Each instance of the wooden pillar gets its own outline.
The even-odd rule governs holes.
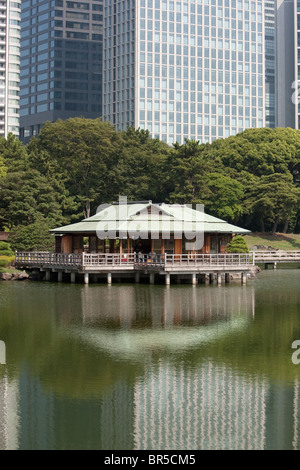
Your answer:
[[[192,285],[197,285],[197,277],[196,273],[193,273],[192,276]]]
[[[60,270],[58,273],[58,282],[62,282],[63,274],[62,270],[61,272]]]
[[[229,284],[230,282],[230,273],[225,273],[225,283]]]
[[[165,283],[168,287],[170,284],[170,274],[168,273],[166,273],[165,278]]]
[[[219,287],[222,283],[222,277],[221,273],[218,273],[217,276],[217,283]]]
[[[213,284],[214,282],[214,274],[212,273],[209,274],[210,284]]]
[[[246,285],[247,279],[247,273],[243,272],[241,276],[242,285]]]
[[[45,274],[45,281],[50,281],[51,279],[51,271],[49,270],[47,270]]]
[[[151,285],[153,285],[155,282],[155,274],[154,273],[150,273],[150,277],[149,280]]]
[[[107,276],[107,284],[110,285],[112,284],[112,273],[108,273]]]
[[[76,274],[77,273],[73,272],[71,274],[71,283],[75,283],[76,281]]]
[[[205,276],[205,284],[208,285],[210,284],[210,275],[208,274],[203,275]]]
[[[89,283],[89,273],[84,273],[84,284],[88,285]]]
[[[140,281],[140,274],[141,273],[137,272],[135,274],[135,283],[139,283]]]

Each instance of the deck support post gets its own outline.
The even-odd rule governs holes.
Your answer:
[[[244,271],[241,276],[242,284],[242,285],[246,285],[247,279],[247,275]]]
[[[89,273],[84,273],[84,284],[88,285],[89,283]]]
[[[71,283],[75,283],[76,281],[76,274],[77,273],[73,272],[71,274]]]
[[[193,273],[192,276],[192,284],[193,286],[197,285],[197,277],[196,273]]]
[[[225,283],[228,284],[230,283],[230,273],[225,273]]]
[[[165,282],[166,286],[170,286],[170,274],[168,273],[166,273],[165,278]]]
[[[63,272],[62,271],[58,271],[58,275],[57,279],[59,283],[61,283],[63,278]]]
[[[112,284],[112,273],[108,273],[107,276],[107,284],[110,285]]]
[[[221,273],[218,273],[217,276],[217,282],[218,286],[221,286],[222,282],[222,277]]]
[[[152,286],[155,282],[155,274],[154,273],[150,273],[150,277],[149,281]]]
[[[45,281],[50,281],[51,279],[51,272],[50,270],[46,270],[45,275]]]
[[[210,284],[213,284],[214,282],[214,275],[215,274],[211,273],[209,275]]]
[[[204,275],[205,279],[205,285],[209,285],[210,283],[210,276],[207,274]]]
[[[140,281],[140,274],[141,273],[137,272],[135,274],[135,282],[137,285]]]

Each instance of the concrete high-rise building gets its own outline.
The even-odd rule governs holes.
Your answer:
[[[297,4],[300,9],[300,2],[297,0],[276,0],[275,14],[276,26],[276,127],[287,127],[298,128],[297,116],[297,112],[295,104],[295,98],[297,94],[297,41],[300,48],[300,42],[297,33]]]
[[[102,116],[102,57],[103,35],[103,0],[85,0],[84,2],[64,0],[23,0],[22,5],[21,68],[21,98],[20,137],[25,142],[32,136],[38,134],[43,124],[47,121],[53,122],[60,118],[65,119],[76,117],[97,118]]]
[[[276,0],[265,0],[265,72],[266,88],[265,93],[266,115],[266,127],[275,128],[276,124],[276,33],[275,10],[275,6]]]
[[[149,129],[151,135],[169,143],[182,142],[187,138],[205,142],[235,134],[248,128],[265,126],[265,19],[264,0],[236,0],[200,2],[196,0],[104,0],[104,69],[103,118],[112,122],[118,130],[131,126]]]
[[[13,1],[9,0],[0,1],[0,137],[7,137],[8,133],[19,134],[19,103],[20,81],[20,24],[21,0],[17,0]]]
[[[294,94],[293,95],[292,104],[293,106],[292,111],[294,111],[295,123],[295,127],[300,130],[300,0],[295,0],[291,2],[288,2],[288,11],[289,17],[293,17],[294,23],[293,34],[294,52],[293,56],[290,60],[290,65],[292,69],[293,66],[294,74],[294,81],[292,85]]]

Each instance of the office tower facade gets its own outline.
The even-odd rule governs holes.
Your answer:
[[[293,2],[294,28],[294,47],[293,51],[294,53],[293,57],[294,61],[290,66],[294,65],[294,81],[293,85],[294,91],[292,103],[293,103],[294,107],[293,107],[295,119],[295,127],[300,130],[300,0],[294,0]],[[290,17],[292,14],[291,5],[289,11]]]
[[[21,1],[2,0],[0,3],[0,137],[7,137],[8,133],[19,134],[19,103],[20,81],[20,23]]]
[[[298,124],[297,119],[297,112],[295,102],[295,98],[297,94],[297,43],[298,39],[297,34],[297,4],[300,9],[300,4],[298,0],[276,0],[275,16],[276,24],[276,127],[286,127],[297,128]]]
[[[103,117],[113,123],[117,129],[123,129],[131,125],[149,130],[151,135],[169,143],[177,141],[183,143],[185,138],[194,139],[205,142],[235,134],[247,128],[265,126],[265,59],[264,0],[228,0],[220,2],[216,0],[205,1],[191,0],[105,0],[104,13],[104,68]]]
[[[65,119],[76,117],[97,118],[102,116],[102,57],[103,35],[103,0],[87,0],[83,2],[64,0],[23,0],[22,5],[21,64],[20,137],[25,142],[31,137],[38,134],[43,124],[47,121],[53,122],[60,118]]]
[[[265,73],[266,87],[265,94],[266,116],[266,127],[275,128],[276,124],[276,34],[275,11],[275,6],[276,0],[265,0]]]

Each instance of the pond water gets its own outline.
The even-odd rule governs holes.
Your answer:
[[[292,343],[300,338],[300,269],[264,271],[245,286],[233,283],[225,286],[153,285],[140,284],[84,285],[12,281],[0,283],[0,362],[6,362],[0,366],[0,450],[9,449],[57,450],[63,449],[142,450],[260,449],[300,449],[300,366],[292,363]]]

